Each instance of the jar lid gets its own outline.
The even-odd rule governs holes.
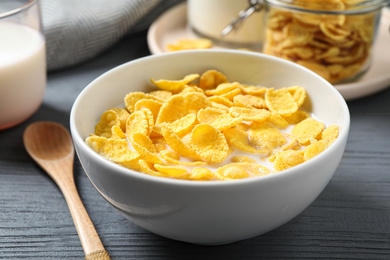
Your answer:
[[[264,0],[268,5],[273,6],[277,6],[282,8],[291,9],[298,11],[311,12],[316,13],[343,14],[358,14],[370,12],[380,9],[387,5],[387,0]]]

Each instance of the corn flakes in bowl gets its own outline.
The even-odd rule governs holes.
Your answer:
[[[79,94],[72,108],[70,122],[72,135],[78,156],[89,179],[102,196],[132,222],[147,230],[168,238],[198,244],[212,245],[229,243],[260,235],[289,221],[306,208],[320,194],[334,174],[344,151],[349,129],[349,112],[344,99],[328,82],[311,71],[292,62],[258,53],[229,50],[192,50],[151,56],[132,61],[106,72],[91,83]]]

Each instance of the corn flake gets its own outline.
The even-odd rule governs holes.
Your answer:
[[[223,131],[230,128],[234,127],[239,124],[243,121],[243,117],[239,116],[237,117],[233,117],[230,113],[226,113],[226,114],[220,116],[215,119],[211,124],[214,127],[220,131]]]
[[[162,161],[160,157],[158,156],[157,151],[155,146],[149,137],[142,133],[138,132],[137,133],[133,133],[130,137],[130,142],[133,147],[141,156],[145,161],[153,163],[161,163]]]
[[[190,50],[195,49],[208,49],[212,47],[212,45],[213,45],[211,40],[203,38],[199,38],[197,39],[181,39],[172,44],[168,44],[166,48],[170,51]]]
[[[134,111],[134,107],[137,102],[138,101],[142,99],[155,99],[154,97],[148,94],[146,94],[142,92],[131,92],[126,95],[124,99],[125,105],[127,109],[130,113],[133,113]]]
[[[283,117],[288,123],[289,124],[297,124],[305,119],[310,117],[309,113],[306,112],[301,110],[297,110],[297,111],[293,113],[288,115],[284,115]]]
[[[252,143],[261,148],[266,149],[272,150],[278,147],[280,147],[286,144],[287,143],[287,139],[286,138],[278,129],[274,127],[270,124],[266,122],[260,122],[262,123],[254,122],[251,126],[249,130],[249,136],[251,143]]]
[[[210,124],[216,120],[219,117],[226,114],[227,112],[224,110],[219,109],[211,107],[206,107],[206,108],[199,110],[197,114],[197,118],[200,123],[205,123]]]
[[[260,176],[269,174],[269,170],[265,167],[255,163],[248,163],[245,162],[241,163],[236,163],[228,164],[224,166],[217,169],[216,173],[218,178],[225,180],[239,179],[251,177]]]
[[[244,162],[249,163],[254,163],[258,162],[254,159],[246,156],[234,156],[233,158],[232,156],[231,162],[234,163],[240,163]]]
[[[266,149],[259,149],[254,146],[250,141],[248,133],[244,131],[235,128],[226,129],[223,133],[225,136],[229,144],[243,151],[251,153],[260,154],[268,154],[270,150]]]
[[[306,98],[306,91],[303,87],[297,86],[292,86],[294,87],[289,87],[288,90],[296,102],[298,107],[300,107],[304,102]]]
[[[182,95],[174,95],[161,107],[160,112],[156,120],[156,124],[160,124],[165,122],[170,123],[187,115],[188,114],[193,113],[197,114],[200,109],[205,108],[210,106],[210,102],[207,97],[203,94],[195,92],[189,92],[191,93],[186,93]]]
[[[190,167],[207,165],[207,162],[201,161],[187,161],[181,160],[181,156],[177,153],[174,151],[170,150],[166,149],[168,150],[163,150],[159,152],[160,156],[169,163],[174,164],[172,165],[177,165],[190,166]]]
[[[206,168],[203,167],[193,168],[190,174],[187,178],[193,180],[211,180],[216,179],[215,174],[214,172]]]
[[[172,92],[163,90],[157,90],[149,92],[149,95],[157,100],[161,102],[165,102],[166,101],[172,96]]]
[[[269,117],[271,113],[268,110],[264,109],[249,108],[243,107],[231,107],[229,111],[233,117],[240,117],[240,116],[246,121],[253,121],[260,122],[264,121]]]
[[[194,113],[191,113],[179,119],[178,119],[170,124],[171,129],[179,136],[183,136],[189,132],[192,128],[195,123],[196,123],[197,117]]]
[[[125,134],[119,126],[115,125],[111,128],[111,138],[124,139],[126,139],[126,135]]]
[[[266,91],[265,98],[265,102],[268,109],[272,112],[277,114],[286,115],[291,114],[297,111],[298,110],[298,106],[295,100],[287,88],[284,88],[276,90],[271,88]]]
[[[289,151],[285,151],[277,153],[274,160],[273,164],[276,171],[281,171],[287,169],[304,162],[304,158],[300,152],[292,150],[287,150]]]
[[[157,80],[151,79],[151,82],[156,86],[162,90],[169,91],[173,93],[178,93],[183,90],[186,85],[190,82],[198,78],[199,76],[199,74],[188,74],[190,75],[186,75],[182,80]]]
[[[205,91],[205,94],[209,96],[216,95],[224,95],[230,93],[235,90],[239,89],[240,92],[240,85],[238,82],[234,82],[232,83],[222,83],[218,85],[215,89],[210,89]]]
[[[182,156],[189,158],[193,158],[197,159],[199,158],[193,149],[185,144],[177,134],[171,129],[169,125],[165,123],[165,124],[162,125],[161,131],[163,136],[170,148],[178,153]]]
[[[111,128],[114,126],[118,126],[119,128],[121,123],[119,117],[115,111],[113,110],[109,110],[105,112],[104,112],[101,117],[99,122],[96,124],[94,132],[95,135],[104,137],[108,138],[111,137],[112,133]]]
[[[150,128],[149,125],[150,121],[147,114],[144,110],[142,111],[138,111],[131,114],[128,118],[126,124],[126,132],[127,136],[131,136],[134,133],[138,133],[136,132],[142,133],[146,135],[149,135]]]
[[[268,168],[261,165],[254,163],[243,162],[239,163],[236,163],[236,165],[240,167],[254,177],[255,176],[260,176],[269,174],[270,172]]]
[[[241,93],[241,89],[239,88],[238,88],[231,90],[231,91],[221,95],[221,96],[230,100],[231,101],[233,101],[234,97],[240,94]]]
[[[242,94],[234,96],[233,101],[234,105],[238,107],[257,108],[259,108],[260,109],[265,107],[265,103],[263,98],[251,95],[240,95]]]
[[[304,151],[304,160],[306,161],[316,156],[322,152],[328,147],[329,143],[330,142],[326,139],[325,139],[318,141],[314,139],[313,139],[310,145],[307,146]]]
[[[289,125],[289,124],[285,118],[278,114],[271,113],[271,115],[265,120],[268,122],[272,124],[278,128],[279,129],[286,129]]]
[[[230,164],[224,165],[224,166],[217,169],[216,174],[218,178],[222,180],[226,180],[241,179],[250,177],[250,174],[242,168],[237,165],[237,163],[232,163],[234,164]]]
[[[309,143],[312,138],[316,138],[320,135],[324,128],[324,124],[312,118],[308,118],[295,125],[291,132],[297,139],[299,143],[304,145]]]
[[[124,133],[126,130],[126,123],[127,119],[130,115],[128,111],[126,109],[122,108],[111,108],[110,110],[114,111],[117,115],[120,122],[120,127]]]
[[[139,161],[139,165],[142,171],[147,174],[154,176],[161,177],[168,177],[164,174],[163,174],[154,168],[153,164],[143,159],[140,159]]]
[[[128,148],[127,140],[123,139],[118,139],[114,138],[106,139],[108,138],[92,135],[94,136],[89,136],[86,140],[87,145],[93,149],[94,151],[113,162],[120,163],[124,163],[133,161],[139,158],[140,154],[136,151],[133,151]]]
[[[134,112],[139,111],[143,109],[149,109],[152,113],[154,121],[156,120],[160,110],[163,103],[159,101],[151,99],[142,99],[138,101],[137,101],[134,106]]]
[[[214,102],[225,106],[230,108],[231,107],[233,106],[233,102],[231,101],[227,98],[222,96],[216,96],[218,95],[209,97],[209,100],[212,102]]]
[[[243,93],[246,94],[257,96],[263,95],[266,92],[267,88],[262,86],[245,85],[241,84],[240,87]]]
[[[172,166],[168,165],[154,164],[154,168],[160,172],[170,177],[176,178],[187,173],[187,168],[180,166]]]
[[[201,75],[199,82],[199,87],[204,90],[213,89],[217,87],[219,85],[223,83],[227,83],[228,81],[227,77],[222,73],[218,71],[214,70],[208,70]]]
[[[211,107],[214,108],[225,111],[227,114],[229,110],[229,107],[220,103],[219,103],[212,101],[211,102]]]
[[[222,133],[212,126],[208,124],[198,124],[193,130],[191,134],[191,139],[190,145],[199,156],[203,159],[209,162],[222,162],[229,154],[229,147],[225,137]]]
[[[335,142],[333,141],[336,140],[339,134],[339,127],[336,125],[332,125],[323,130],[323,132],[321,134],[319,139],[322,140],[328,140],[329,143]]]
[[[191,92],[195,92],[202,93],[203,95],[204,91],[202,89],[197,86],[193,85],[191,86],[189,85],[185,85],[183,90],[179,93],[182,94]]]

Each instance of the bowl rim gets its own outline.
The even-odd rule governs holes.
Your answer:
[[[77,96],[72,106],[70,114],[70,128],[73,141],[81,146],[75,148],[78,154],[78,148],[83,149],[87,154],[90,157],[109,168],[113,168],[118,173],[125,177],[136,178],[145,181],[169,185],[178,185],[188,187],[206,186],[209,187],[220,187],[252,184],[259,182],[264,182],[277,180],[286,176],[299,174],[303,168],[307,168],[333,153],[347,141],[350,125],[350,113],[346,102],[342,96],[333,85],[312,71],[304,67],[293,62],[269,55],[239,50],[212,49],[210,50],[189,50],[174,52],[151,55],[131,60],[110,69],[100,75],[88,84]],[[235,53],[241,55],[257,56],[261,59],[272,60],[288,64],[299,68],[306,71],[318,80],[323,82],[326,87],[330,89],[337,98],[337,102],[341,103],[342,109],[344,116],[344,126],[339,132],[339,136],[327,149],[308,161],[285,170],[280,171],[262,176],[224,181],[219,180],[199,181],[179,179],[164,177],[159,177],[132,170],[110,161],[105,158],[94,151],[85,143],[77,129],[76,122],[76,110],[84,95],[103,77],[127,66],[131,63],[135,63],[150,59],[160,58],[164,56],[181,55],[190,53],[220,53],[229,55]],[[84,169],[88,177],[89,173]]]

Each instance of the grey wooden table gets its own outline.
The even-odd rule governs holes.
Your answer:
[[[377,94],[357,100],[348,102],[351,114],[351,130],[345,153],[334,177],[320,196],[301,214],[286,224],[264,235],[232,244],[220,246],[200,246],[174,241],[149,233],[126,220],[98,194],[86,176],[77,159],[74,168],[76,182],[80,195],[94,223],[103,243],[113,259],[390,259],[390,88]],[[113,48],[94,59],[74,68],[48,74],[48,84],[43,104],[34,116],[19,126],[0,132],[0,259],[84,259],[83,251],[65,201],[56,185],[30,158],[25,151],[22,142],[22,134],[27,125],[35,121],[50,120],[61,123],[69,128],[69,115],[73,102],[80,91],[90,82],[102,73],[122,63],[150,54],[147,47],[146,31],[134,35],[130,35]]]

